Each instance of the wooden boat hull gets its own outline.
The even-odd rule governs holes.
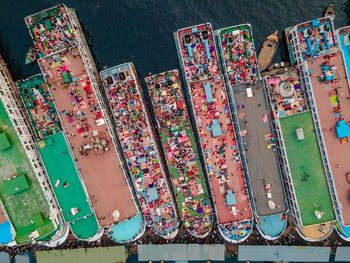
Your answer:
[[[336,12],[335,6],[332,4],[330,4],[325,10],[323,15],[324,15],[325,18],[326,16],[335,18]]]
[[[270,65],[275,54],[278,46],[278,40],[277,31],[276,31],[265,39],[259,52],[258,59],[258,63],[260,71],[264,70]]]

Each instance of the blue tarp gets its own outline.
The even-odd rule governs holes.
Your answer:
[[[206,53],[206,56],[209,61],[210,58],[210,52],[208,40],[204,40],[204,44]]]
[[[324,247],[302,246],[238,246],[238,261],[280,261],[303,262],[329,262],[331,247]]]
[[[328,51],[330,48],[329,42],[327,37],[325,32],[323,35],[325,42],[325,44]]]
[[[236,205],[236,199],[235,194],[231,191],[233,190],[228,190],[226,196],[227,203],[229,206],[234,205]]]
[[[350,136],[349,125],[346,124],[345,121],[341,120],[343,121],[338,121],[337,123],[336,130],[337,136],[338,138],[342,138]]]
[[[209,82],[207,82],[204,84],[206,99],[208,103],[209,103],[213,102],[213,98],[212,93],[211,86]]]
[[[308,46],[308,52],[312,55],[313,55],[313,51],[310,38],[306,38],[307,48]]]
[[[193,53],[192,52],[191,44],[187,44],[186,46],[187,46],[188,53],[191,58]]]
[[[218,119],[214,119],[216,120],[213,120],[213,125],[211,127],[213,135],[213,137],[221,136],[222,135],[220,123],[219,123]]]
[[[146,157],[142,157],[144,158],[139,158],[137,159],[138,163],[142,163],[146,162]]]
[[[154,187],[147,189],[147,202],[151,202],[157,200],[159,197],[157,191],[155,187]]]

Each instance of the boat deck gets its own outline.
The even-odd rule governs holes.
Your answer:
[[[224,236],[229,236],[229,240],[236,240],[246,235],[245,229],[249,231],[251,227],[249,223],[241,228],[242,232],[237,229],[235,223],[250,220],[252,216],[247,189],[243,172],[237,143],[232,123],[225,87],[223,76],[221,75],[211,27],[210,23],[179,30],[177,33],[177,39],[180,50],[179,50],[186,76],[191,102],[195,117],[201,145],[212,191],[219,223]]]
[[[169,189],[167,183],[157,147],[154,140],[153,131],[149,121],[148,113],[143,101],[143,97],[141,88],[136,71],[132,63],[127,63],[100,72],[116,125],[116,129],[123,153],[126,160],[139,201],[148,226],[152,227],[159,236],[167,237],[178,231],[178,223],[175,206]]]
[[[308,68],[312,71],[310,78],[314,96],[317,112],[321,126],[333,179],[334,186],[336,190],[341,209],[340,210],[344,226],[350,225],[350,201],[348,196],[350,187],[350,182],[345,178],[350,169],[350,162],[347,160],[350,155],[350,145],[348,141],[349,136],[350,108],[350,96],[348,80],[345,70],[344,62],[341,53],[337,52],[326,57],[319,57],[307,61]],[[345,130],[348,134],[341,134],[338,125],[345,120]],[[329,78],[327,81],[325,77]]]
[[[72,31],[72,26],[69,20],[66,10],[65,6],[61,4],[52,8],[44,10],[32,15],[25,18],[28,28],[35,43],[34,45],[37,50],[40,58],[54,53],[64,49],[73,44],[75,37]]]
[[[191,234],[198,237],[202,237],[208,234],[211,230],[213,218],[212,213],[213,213],[205,181],[204,176],[195,142],[194,134],[191,125],[188,114],[180,78],[180,73],[177,69],[144,78],[147,84],[156,118],[163,148],[164,153],[169,170],[178,207],[185,226]]]
[[[1,101],[0,102],[0,135],[1,139],[0,158],[1,175],[0,182],[0,197],[8,216],[16,232],[15,241],[19,244],[29,243],[32,239],[37,239],[53,231],[54,227],[49,218],[49,204],[43,193],[35,174],[24,151],[14,128]]]
[[[271,105],[270,105],[276,119],[279,119],[285,149],[287,154],[291,177],[295,192],[303,227],[328,222],[334,220],[334,213],[326,176],[323,165],[312,116],[305,103],[304,91],[297,71],[288,71],[283,73],[270,76],[266,79],[268,85],[267,89],[270,95]],[[298,140],[296,133],[297,128],[303,128],[304,139]],[[316,210],[321,215],[319,219],[315,214]]]
[[[350,73],[350,26],[348,26],[341,28],[337,29],[337,34],[339,37],[340,47],[342,51],[347,72]]]
[[[272,132],[269,118],[269,114],[266,103],[263,83],[261,82],[254,85],[237,85],[232,88],[236,104],[237,112],[241,129],[241,135],[245,146],[249,172],[251,182],[258,216],[264,216],[282,213],[287,210],[282,182],[275,149],[274,138]],[[251,89],[252,97],[247,97],[247,89]],[[273,202],[275,207],[272,210],[269,205],[269,201]]]
[[[219,40],[221,44],[222,54],[225,61],[225,68],[231,85],[233,86],[238,84],[249,83],[254,84],[259,78],[259,72],[257,68],[257,61],[254,44],[252,36],[251,26],[248,24],[243,24],[245,25],[234,26],[222,29],[218,31]]]
[[[21,81],[17,82],[17,86],[23,99],[36,133],[38,146],[54,191],[62,211],[63,216],[66,222],[70,222],[93,213],[77,172],[69,149],[61,129],[61,124],[52,98],[43,77],[38,75]]]
[[[302,59],[305,60],[315,57],[324,55],[336,51],[336,47],[333,33],[332,22],[328,17],[321,18],[310,21],[300,24],[296,26],[297,38],[300,44],[301,54]],[[289,32],[290,28],[285,31]]]
[[[39,64],[50,89],[53,98],[61,118],[62,124],[66,133],[91,200],[100,226],[105,227],[122,221],[137,215],[138,212],[121,166],[118,155],[114,150],[114,146],[109,134],[96,97],[93,91],[80,54],[76,46],[56,54],[40,59]]]

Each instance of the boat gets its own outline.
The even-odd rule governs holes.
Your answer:
[[[328,172],[322,159],[325,149],[320,147],[318,142],[322,139],[317,135],[321,129],[318,125],[319,117],[315,112],[311,111],[307,102],[308,100],[303,80],[296,69],[291,68],[288,70],[282,70],[271,75],[267,75],[264,79],[269,109],[273,123],[275,137],[275,146],[283,157],[279,159],[283,168],[285,175],[283,178],[290,209],[290,219],[295,225],[297,231],[303,239],[309,242],[314,242],[321,241],[329,237],[332,233],[334,228],[335,214],[333,208],[333,202],[331,196],[332,192],[328,183]],[[312,118],[317,115],[317,122]],[[327,90],[327,98],[329,99]],[[293,101],[292,105],[289,101]]]
[[[204,172],[201,165],[193,131],[191,126],[184,93],[179,70],[170,70],[165,72],[149,76],[145,78],[148,89],[155,114],[157,126],[164,154],[170,175],[171,180],[182,222],[189,233],[196,238],[205,238],[210,233],[213,223],[213,211],[205,181]]]
[[[72,151],[72,155],[81,175],[81,179],[86,187],[96,217],[88,216],[70,223],[70,228],[76,237],[83,236],[84,240],[93,241],[100,239],[106,229],[111,233],[110,237],[116,242],[125,243],[139,238],[143,233],[145,229],[144,221],[133,194],[126,171],[124,169],[125,163],[122,158],[118,144],[111,129],[111,120],[107,114],[100,88],[100,82],[96,77],[98,73],[75,11],[61,4],[26,17],[25,21],[38,52],[39,59],[37,61],[48,88],[50,99],[55,106],[60,123],[66,135],[66,139]],[[127,228],[126,233],[117,238],[113,233],[120,233],[120,228]],[[91,228],[97,225],[98,231],[93,236]],[[80,213],[76,206],[72,213]],[[51,41],[54,37],[58,41]]]
[[[265,70],[271,63],[276,52],[278,45],[278,35],[276,30],[275,32],[267,37],[264,41],[259,52],[258,57],[258,62],[259,68],[261,72]]]
[[[274,240],[280,237],[286,228],[287,224],[287,207],[277,154],[275,150],[274,137],[268,113],[263,82],[260,79],[252,33],[252,29],[250,24],[243,24],[216,30],[217,41],[222,59],[223,70],[228,82],[228,91],[231,107],[237,121],[236,132],[241,152],[248,184],[251,194],[256,226],[263,237],[268,240]]]
[[[179,222],[174,200],[166,176],[166,170],[161,158],[155,133],[146,104],[136,70],[133,63],[126,63],[101,71],[100,74],[112,114],[118,139],[121,145],[122,152],[127,164],[127,168],[148,227],[150,227],[158,236],[170,240],[175,238],[179,229]]]
[[[250,24],[243,24],[225,28],[216,31],[217,42],[220,50],[223,63],[223,67],[228,79],[230,87],[240,84],[255,84],[260,78],[260,74],[256,56],[255,47],[253,36]]]
[[[268,71],[270,71],[281,70],[281,69],[290,67],[290,62],[280,61],[282,62],[278,62],[273,64],[268,67]]]
[[[81,174],[79,174],[76,164],[74,162],[74,157],[64,134],[57,110],[44,78],[40,74],[15,82],[30,119],[34,132],[36,140],[36,145],[45,166],[47,175],[50,180],[50,185],[54,192],[63,216],[66,223],[78,225],[85,223],[85,218],[89,218],[90,225],[86,227],[84,232],[77,234],[78,238],[82,240],[86,240],[98,234],[99,227],[84,184],[80,179]]]
[[[216,49],[213,31],[210,23],[206,23],[181,29],[174,34],[176,45],[182,72],[185,79],[185,87],[189,96],[189,106],[194,115],[195,131],[199,140],[200,150],[205,166],[206,175],[209,181],[210,190],[213,200],[213,204],[218,222],[218,229],[222,237],[227,241],[233,243],[240,243],[247,239],[251,232],[253,226],[252,213],[238,146],[224,80],[221,71]]]
[[[27,53],[26,58],[25,64],[30,64],[34,62],[35,62],[38,57],[37,55],[37,51],[35,47],[34,46],[30,48]]]
[[[326,17],[326,16],[334,18],[332,19],[334,20],[335,19],[336,11],[335,5],[331,4],[329,5],[328,5],[324,12],[323,16]]]
[[[10,246],[27,244],[33,242],[38,242],[43,245],[56,246],[64,242],[69,232],[61,215],[54,196],[49,189],[42,162],[35,149],[35,144],[32,138],[31,129],[25,118],[24,110],[18,95],[15,84],[6,66],[6,64],[0,55],[0,141],[1,181],[0,179],[1,195],[0,217],[1,239],[1,244]]]
[[[309,59],[333,53],[337,51],[337,45],[333,30],[334,26],[333,23],[333,19],[330,17],[322,17],[320,18],[304,22],[294,26],[285,29],[285,34],[290,58],[291,64],[298,66],[305,61]]]

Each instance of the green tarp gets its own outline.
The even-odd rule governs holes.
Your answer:
[[[63,79],[65,83],[67,83],[71,82],[71,79],[69,75],[68,71],[65,71],[61,73]]]
[[[7,195],[11,195],[16,194],[25,190],[29,188],[29,185],[25,175],[20,175],[22,176],[18,176],[13,179],[9,180],[11,181],[6,181],[3,186],[4,186],[4,189]]]
[[[4,150],[10,147],[11,145],[5,133],[0,133],[0,150]]]
[[[44,225],[44,221],[41,214],[39,214],[35,216],[32,218],[33,223],[35,227],[35,228],[39,228],[40,226]]]

